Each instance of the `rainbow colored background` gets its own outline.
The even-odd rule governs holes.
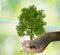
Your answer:
[[[48,31],[60,31],[60,0],[0,0],[0,55],[21,55],[21,54],[17,52],[19,52],[21,48],[19,38],[16,32],[16,26],[18,22],[18,18],[17,18],[20,13],[22,8],[27,7],[31,5],[35,5],[37,7],[37,11],[39,9],[43,9],[46,15],[45,19],[44,19],[47,23],[46,28],[45,26],[47,32]],[[53,43],[49,46],[48,47],[46,50],[46,52],[45,50],[43,54],[42,52],[42,55],[47,54],[45,55],[50,55],[48,54],[53,55],[59,55],[60,53],[59,54],[60,50],[59,48],[60,48],[59,45],[60,47],[59,43],[58,41],[58,43]],[[57,44],[58,47],[56,47],[56,44]],[[51,54],[49,53],[52,52]],[[35,54],[38,55],[40,54]],[[19,54],[16,54],[17,53]]]

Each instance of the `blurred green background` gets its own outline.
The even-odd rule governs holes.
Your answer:
[[[16,30],[16,26],[18,22],[18,18],[17,18],[20,13],[21,13],[21,9],[24,7],[27,7],[31,5],[35,5],[37,8],[38,9],[43,9],[46,15],[45,19],[44,19],[47,23],[47,25],[45,26],[46,32],[50,31],[48,32],[55,31],[60,31],[60,0],[0,0],[0,55],[28,55],[28,53],[20,52],[21,48],[22,49],[20,40],[21,40],[17,34]],[[56,42],[54,42],[49,44],[47,48],[46,48],[44,52],[40,53],[36,53],[35,55],[60,55],[60,41]],[[25,37],[24,39],[26,39]]]

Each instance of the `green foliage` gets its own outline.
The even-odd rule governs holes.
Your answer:
[[[44,11],[45,10],[41,10],[37,11],[36,7],[33,5],[31,6],[30,6],[27,8],[23,8],[21,13],[18,18],[19,20],[19,22],[17,26],[16,27],[18,35],[21,37],[25,35],[31,36],[30,37],[31,41],[34,37],[36,34],[36,36],[39,35],[45,31],[43,26],[46,25],[46,21],[45,23],[44,20],[43,20],[45,16]]]

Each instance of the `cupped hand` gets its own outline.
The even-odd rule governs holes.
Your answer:
[[[30,46],[30,42],[32,41],[26,40],[22,43],[22,46],[24,49],[25,50],[28,52],[39,53],[39,52],[43,52],[43,51],[46,47],[48,44],[48,43],[44,45],[45,44],[40,44],[42,45],[38,44],[34,46]]]
[[[44,50],[50,42],[50,39],[48,34],[41,34],[43,35],[39,35],[41,36],[39,37],[34,40],[30,41],[31,40],[25,40],[23,43],[22,41],[22,46],[26,51],[36,53],[41,52],[45,51]]]

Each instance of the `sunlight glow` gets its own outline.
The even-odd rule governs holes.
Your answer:
[[[2,10],[2,5],[0,3],[0,13]]]

